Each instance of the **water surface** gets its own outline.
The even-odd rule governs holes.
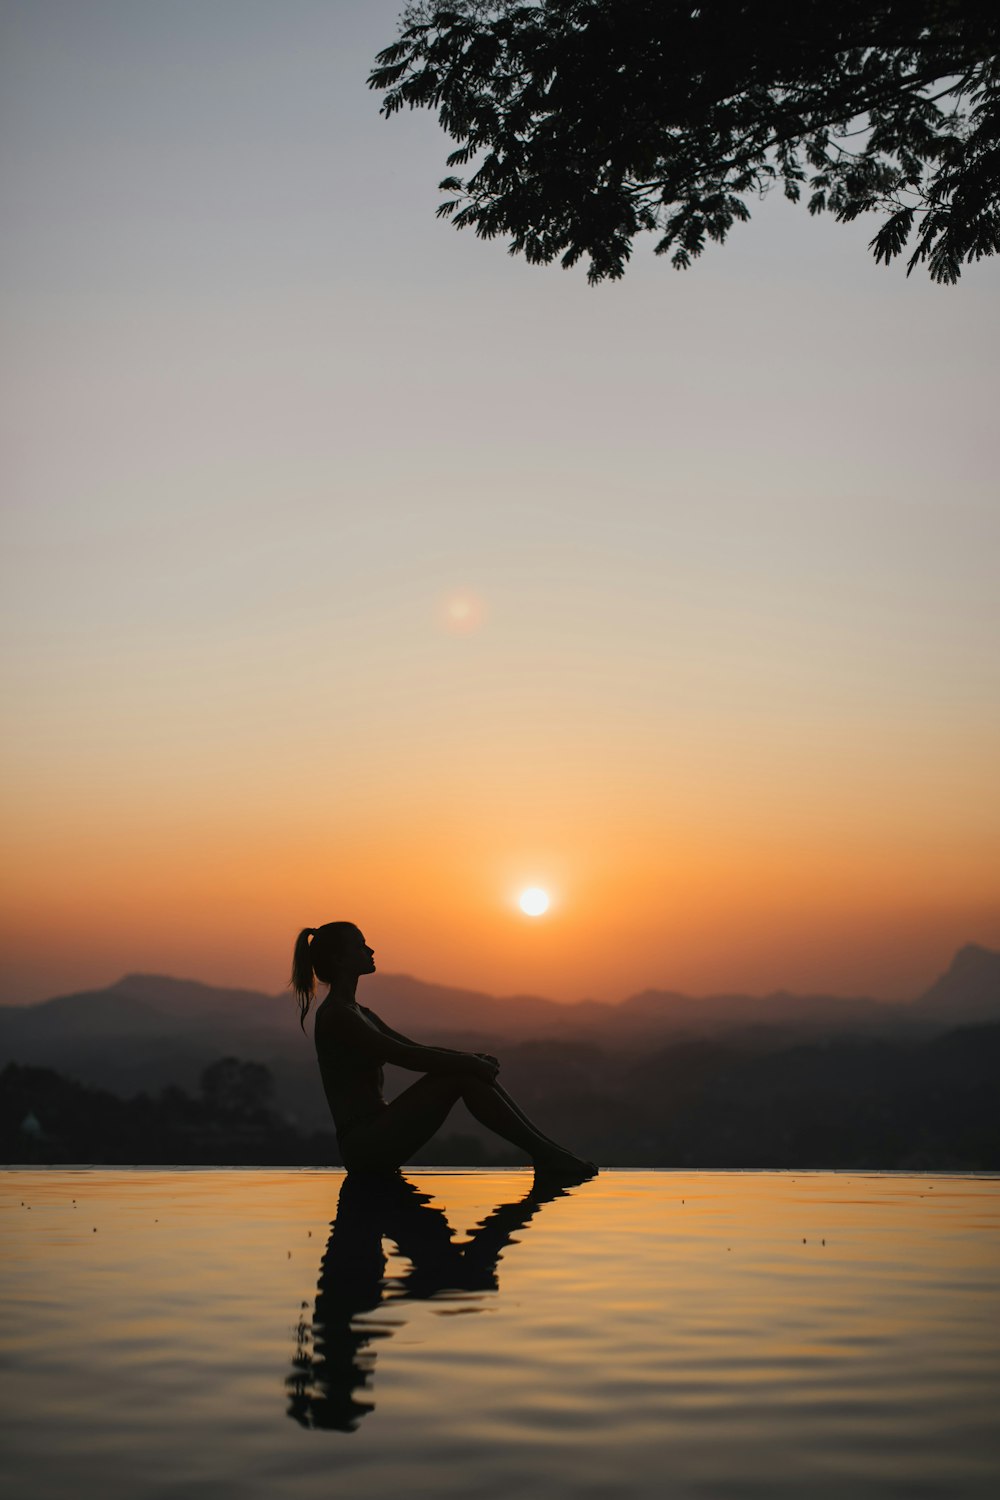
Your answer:
[[[3,1473],[12,1492],[43,1500],[90,1494],[132,1500],[166,1497],[461,1496],[588,1497],[995,1496],[1000,1478],[1000,1180],[986,1177],[612,1171],[567,1192],[539,1192],[529,1171],[413,1172],[394,1184],[362,1185],[336,1171],[56,1170],[0,1173]]]

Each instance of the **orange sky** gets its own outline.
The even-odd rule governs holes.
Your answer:
[[[433,219],[444,142],[430,118],[381,121],[364,81],[371,55],[393,35],[396,6],[290,6],[225,27],[214,17],[96,4],[14,16],[9,27],[1,183],[12,227],[3,280],[4,543],[5,879],[1,1000],[14,1003],[111,981],[136,968],[278,991],[298,927],[347,916],[362,924],[384,970],[499,992],[616,998],[645,987],[824,990],[906,997],[926,987],[964,941],[1000,946],[1000,742],[995,455],[996,264],[971,268],[955,290],[873,266],[864,248],[871,226],[840,227],[768,201],[730,243],[683,276],[639,254],[624,283],[594,292],[576,275],[527,267]],[[515,907],[524,885],[551,891],[550,913],[532,921]]]
[[[373,730],[374,695],[353,745],[331,727],[296,744],[285,734],[259,735],[230,770],[237,744],[194,755],[102,743],[91,760],[78,742],[70,767],[59,752],[21,771],[21,799],[10,820],[17,851],[4,903],[10,952],[20,951],[25,998],[111,979],[134,968],[278,990],[285,980],[291,940],[298,927],[348,915],[361,923],[383,969],[495,991],[614,998],[651,985],[689,989],[803,987],[904,996],[920,991],[966,938],[995,943],[1000,935],[992,892],[998,838],[981,811],[992,765],[966,754],[954,786],[932,736],[919,757],[895,744],[866,750],[862,738],[802,754],[800,736],[767,735],[724,752],[710,734],[685,749],[649,728],[627,735],[617,722],[552,721],[543,732],[543,754],[529,755],[511,725],[526,722],[511,703],[497,712],[469,693],[427,746],[420,747],[421,718]],[[521,915],[515,898],[526,885],[543,885],[553,901],[537,920]]]

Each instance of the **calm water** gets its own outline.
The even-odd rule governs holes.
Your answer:
[[[4,1339],[0,1412],[4,1475],[12,1495],[122,1497],[429,1497],[832,1496],[996,1496],[1000,1472],[1000,1180],[978,1177],[616,1171],[549,1199],[533,1195],[529,1172],[414,1172],[394,1186],[359,1188],[338,1172],[25,1170],[0,1173]]]

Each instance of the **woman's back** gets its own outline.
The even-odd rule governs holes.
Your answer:
[[[383,1092],[384,1072],[378,1046],[378,1033],[373,1027],[365,1026],[364,1045],[358,1045],[358,1027],[338,1025],[343,1007],[323,1002],[315,1013],[314,1039],[322,1082],[338,1136],[343,1134],[362,1121],[369,1119],[385,1107]],[[363,1007],[350,1007],[356,1013],[363,1012]]]

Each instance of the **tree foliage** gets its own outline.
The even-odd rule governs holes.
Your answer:
[[[271,1108],[274,1087],[273,1075],[265,1065],[254,1062],[245,1062],[230,1056],[212,1063],[201,1073],[201,1094],[209,1109],[224,1116],[248,1119],[263,1119]]]
[[[439,214],[483,237],[509,236],[511,251],[537,263],[587,261],[590,282],[622,277],[636,234],[653,231],[656,251],[681,269],[750,215],[748,201],[779,185],[789,199],[848,222],[871,210],[884,216],[869,248],[887,264],[908,250],[907,273],[924,262],[934,282],[957,282],[963,264],[998,252],[1000,242],[1000,7],[977,0],[709,0],[542,0],[529,5],[510,0],[426,0],[403,11],[397,40],[379,54],[368,84],[384,94],[382,112],[389,117],[404,107],[433,109],[456,144],[447,165],[469,173],[445,177]]]

